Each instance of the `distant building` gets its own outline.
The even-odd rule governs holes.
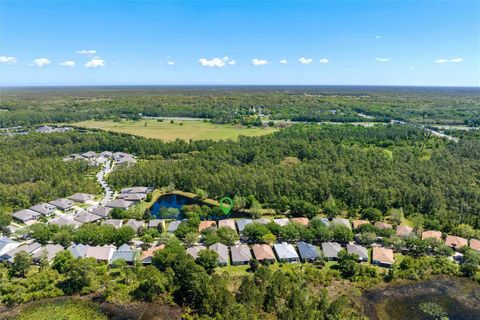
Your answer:
[[[226,227],[230,228],[235,231],[237,231],[235,223],[235,220],[231,219],[225,219],[223,220],[219,220],[218,223],[218,227]]]
[[[465,246],[466,247],[468,247],[468,240],[464,238],[456,236],[449,235],[446,237],[445,244],[446,245],[455,249],[458,249]]]
[[[309,219],[305,217],[295,217],[290,219],[290,222],[299,224],[304,226],[308,226],[309,224]]]
[[[37,250],[39,250],[41,246],[39,243],[35,242],[34,243],[24,244],[16,247],[5,253],[1,256],[0,257],[0,262],[5,261],[12,263],[14,259],[17,254],[23,251],[30,255],[34,254]]]
[[[281,226],[286,226],[290,221],[288,219],[284,218],[279,218],[281,219],[273,219],[273,222],[278,225]]]
[[[291,244],[284,242],[278,244],[274,244],[274,248],[278,261],[283,262],[297,262],[299,261],[299,257],[295,249]]]
[[[248,246],[244,244],[239,244],[241,245],[232,246],[231,249],[231,257],[232,265],[243,265],[248,264],[252,257],[250,250]]]
[[[96,215],[102,218],[106,218],[112,209],[113,208],[101,207],[103,206],[99,206],[94,208],[91,210],[91,213]]]
[[[82,224],[81,222],[74,220],[74,217],[70,216],[61,216],[50,220],[48,223],[50,224],[54,224],[60,227],[65,226],[72,226],[73,228],[77,228],[81,226]]]
[[[174,233],[182,222],[181,220],[174,220],[176,221],[171,221],[168,226],[168,229],[167,229],[169,233]]]
[[[322,249],[324,257],[327,260],[337,260],[338,258],[338,254],[342,249],[341,245],[335,242],[325,242],[323,243],[322,244]]]
[[[470,239],[470,248],[474,249],[475,250],[480,252],[480,240],[474,239]]]
[[[138,251],[133,249],[127,244],[124,244],[118,248],[113,254],[110,263],[113,263],[118,260],[123,260],[128,264],[133,264],[135,261],[138,255]]]
[[[229,251],[227,246],[221,243],[218,243],[211,245],[208,249],[217,253],[218,257],[218,258],[217,262],[219,266],[224,266],[228,265],[229,259]]]
[[[74,216],[74,220],[79,222],[83,224],[84,223],[89,223],[94,222],[100,219],[101,219],[101,217],[97,215],[90,213],[84,210],[79,210]]]
[[[142,220],[129,219],[125,225],[123,226],[127,226],[131,227],[137,234],[139,232],[140,228],[143,228],[145,224],[146,223]]]
[[[59,252],[64,250],[63,246],[62,246],[58,244],[48,244],[44,246],[43,246],[37,251],[33,255],[32,257],[34,262],[35,262],[39,263],[44,256],[49,263],[50,263],[56,255]]]
[[[311,244],[304,242],[301,241],[297,242],[297,247],[302,261],[307,262],[312,262],[318,260],[321,256],[319,251],[317,247]]]
[[[165,245],[163,244],[160,245],[152,247],[147,250],[142,252],[140,256],[140,262],[143,264],[150,264],[152,263],[152,259],[155,253],[156,252],[160,250],[164,249]]]
[[[11,250],[12,250],[17,247],[20,246],[20,243],[12,240],[6,237],[2,237],[4,238],[0,238],[0,257]]]
[[[87,246],[85,256],[85,258],[93,258],[97,260],[97,261],[101,261],[110,262],[112,258],[115,251],[115,247],[110,245],[106,245],[104,246]]]
[[[118,228],[122,227],[123,223],[123,220],[119,219],[107,219],[101,224],[107,225],[111,225],[116,228],[118,229]]]
[[[165,231],[165,220],[163,219],[151,219],[148,223],[148,228],[158,228],[158,226],[161,226],[163,231],[164,229]]]
[[[85,258],[87,247],[87,245],[81,244],[74,244],[67,248],[67,250],[72,254],[74,258]]]
[[[127,209],[134,203],[132,202],[121,199],[116,199],[111,201],[106,204],[106,207],[113,208],[118,208],[126,210]]]
[[[439,231],[435,231],[430,230],[422,232],[422,240],[428,239],[429,238],[433,238],[441,241],[442,239],[442,233]]]
[[[375,222],[374,226],[378,229],[392,229],[392,225],[391,224],[380,221],[376,221],[378,222]]]
[[[253,220],[251,219],[239,219],[237,220],[236,221],[237,227],[239,232],[242,233],[246,225],[253,223]]]
[[[370,222],[365,220],[354,220],[353,223],[353,229],[357,229],[358,228],[362,225],[366,224],[370,224]]]
[[[358,256],[358,260],[361,262],[367,262],[369,257],[368,250],[368,249],[362,246],[353,244],[347,244],[347,252],[350,254],[354,254]]]
[[[382,247],[373,247],[372,252],[372,264],[376,264],[383,267],[391,267],[394,263],[394,259],[393,250],[391,249],[386,248]]]
[[[69,210],[69,209],[73,207],[74,203],[74,202],[68,199],[60,198],[62,199],[57,199],[49,202],[49,204],[56,206],[59,209],[63,211]]]
[[[258,219],[253,220],[253,224],[254,223],[265,225],[271,222],[271,220],[262,218]]]
[[[407,237],[411,235],[413,231],[413,228],[408,226],[402,225],[398,225],[396,231],[396,235],[400,237]]]
[[[252,247],[253,254],[256,260],[260,262],[267,262],[265,261],[272,262],[272,263],[276,261],[275,255],[272,249],[269,245],[265,244],[254,244]]]
[[[40,213],[29,209],[25,209],[16,212],[12,214],[12,218],[13,218],[24,223],[30,221],[37,220],[41,215]]]
[[[211,228],[216,228],[216,222],[212,220],[207,220],[205,221],[200,221],[199,228],[198,226],[198,231],[201,232],[206,229]]]
[[[38,212],[43,215],[46,216],[53,214],[53,213],[56,208],[54,205],[46,203],[41,203],[31,207],[30,210]]]
[[[346,226],[347,228],[352,229],[352,227],[350,221],[348,219],[340,218],[334,218],[332,221],[333,224],[338,224]]]
[[[83,193],[76,193],[69,197],[69,199],[75,202],[83,203],[87,203],[86,202],[94,199],[94,195]]]
[[[195,246],[187,248],[186,253],[187,251],[187,254],[191,255],[194,260],[196,260],[200,251],[205,250],[206,250],[206,247],[202,245],[197,245],[199,246]]]

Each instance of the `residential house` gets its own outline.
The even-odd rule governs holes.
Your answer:
[[[124,200],[134,202],[138,202],[143,200],[146,199],[146,194],[144,193],[135,193],[131,194],[121,194],[126,196],[123,197]],[[119,198],[118,196],[117,198]]]
[[[109,208],[101,206],[97,206],[91,210],[91,213],[96,215],[102,218],[107,218],[108,216],[108,215],[112,209],[113,208]]]
[[[163,244],[160,245],[151,247],[147,250],[142,252],[139,259],[142,264],[151,264],[152,262],[152,257],[153,257],[155,252],[160,250],[164,249],[165,245]]]
[[[281,226],[286,226],[290,221],[286,218],[282,218],[278,219],[273,219],[273,222],[278,225]]]
[[[111,225],[117,229],[123,226],[123,220],[119,219],[108,219],[102,222],[104,223],[101,224],[107,225]]]
[[[358,260],[361,262],[368,262],[369,255],[368,253],[368,249],[362,246],[354,244],[347,244],[347,252],[350,254],[354,254],[358,256]]]
[[[320,220],[326,227],[330,227],[330,222],[328,218],[320,218]]]
[[[83,224],[84,223],[89,223],[94,222],[100,219],[101,219],[101,217],[97,215],[90,213],[84,210],[79,210],[74,216],[74,220],[79,222]]]
[[[126,210],[127,209],[133,204],[133,202],[120,199],[110,200],[106,205],[106,207],[113,208],[118,208]]]
[[[226,227],[230,228],[235,231],[237,231],[235,223],[235,220],[231,219],[225,219],[223,220],[219,220],[218,223],[218,227]]]
[[[71,200],[78,203],[85,203],[94,199],[94,195],[83,193],[76,193],[69,197],[67,197]]]
[[[92,151],[87,151],[89,152],[82,153],[81,156],[86,159],[91,160],[92,160],[97,158],[97,154],[96,153]]]
[[[267,261],[272,263],[276,261],[275,255],[272,249],[269,245],[265,244],[254,244],[252,247],[253,255],[257,261],[265,263]]]
[[[66,249],[72,254],[74,258],[85,258],[87,247],[87,245],[81,244],[72,244],[71,246]]]
[[[299,261],[299,257],[293,245],[285,242],[280,243],[274,244],[274,249],[279,262],[297,262]]]
[[[200,251],[208,249],[206,247],[202,245],[197,245],[199,246],[195,246],[187,248],[186,252],[193,257],[194,260],[196,260]]]
[[[242,233],[246,225],[253,223],[253,220],[251,219],[239,219],[237,220],[236,221],[237,227],[239,232]]]
[[[206,229],[211,228],[216,228],[216,222],[211,220],[207,220],[205,221],[200,221],[199,228],[198,226],[198,231],[201,232]]]
[[[168,226],[168,229],[167,229],[169,233],[175,233],[175,232],[179,226],[182,222],[182,220],[174,220],[176,221],[171,221]]]
[[[474,239],[470,239],[470,248],[480,252],[480,240]]]
[[[386,248],[382,247],[373,247],[372,252],[372,264],[376,264],[383,267],[391,267],[394,263],[394,257],[393,250],[391,249]]]
[[[85,254],[85,258],[93,258],[97,260],[97,261],[101,261],[110,262],[112,258],[115,251],[115,247],[111,245],[107,245],[103,246],[87,246],[86,252]]]
[[[56,255],[59,252],[64,250],[64,247],[58,244],[48,244],[44,246],[43,246],[37,251],[33,254],[33,261],[37,263],[40,262],[43,257],[45,257],[48,262],[50,263]]]
[[[163,219],[150,219],[148,223],[148,228],[159,228],[157,227],[161,226],[162,230],[165,230],[165,220]]]
[[[299,224],[304,226],[308,226],[309,224],[309,219],[305,217],[294,217],[290,219],[290,222]]]
[[[138,233],[140,229],[144,227],[145,223],[143,220],[141,220],[129,219],[125,225],[123,226],[128,226],[132,228],[136,233]]]
[[[212,245],[208,248],[208,249],[217,253],[218,257],[218,258],[217,262],[219,266],[224,266],[228,265],[229,259],[229,251],[227,246],[221,243],[216,243]]]
[[[81,226],[82,224],[81,222],[74,220],[74,217],[70,216],[61,216],[52,219],[47,223],[56,225],[60,227],[65,226],[72,226],[73,228],[77,228]]]
[[[343,225],[349,228],[349,229],[353,229],[352,228],[351,224],[349,220],[344,218],[334,218],[332,221],[333,224],[338,224]]]
[[[41,203],[31,207],[30,210],[35,211],[45,216],[48,216],[52,214],[56,208],[55,206],[47,203]]]
[[[240,244],[240,245],[233,246],[229,249],[231,249],[231,257],[232,265],[243,265],[248,264],[252,257],[250,250],[248,246],[244,244]]]
[[[465,246],[468,247],[468,240],[464,238],[458,236],[448,235],[446,238],[445,243],[446,245],[455,249],[458,249]]]
[[[400,237],[407,237],[411,235],[413,231],[413,228],[408,226],[402,225],[398,225],[396,229],[396,235]]]
[[[392,229],[392,225],[388,223],[380,221],[376,221],[378,222],[375,222],[374,226],[378,229]]]
[[[12,218],[13,218],[24,223],[31,221],[37,220],[41,215],[40,213],[29,209],[25,209],[16,212],[12,214]]]
[[[323,255],[326,260],[337,260],[338,258],[338,254],[342,249],[341,245],[335,242],[324,242],[323,244],[322,242],[322,247]]]
[[[354,220],[353,223],[353,229],[357,229],[358,228],[362,225],[366,224],[370,224],[370,222],[366,220]]]
[[[429,231],[426,231],[422,232],[422,240],[428,239],[429,238],[433,238],[441,241],[442,239],[442,233],[439,231],[427,230]]]
[[[35,252],[41,248],[40,244],[36,242],[32,242],[34,243],[29,243],[23,244],[14,248],[0,256],[0,262],[5,261],[7,261],[11,263],[13,262],[14,258],[19,252],[23,251],[30,255],[34,254]]]
[[[268,219],[259,218],[261,219],[257,219],[253,220],[253,223],[262,224],[262,225],[266,225],[272,221]]]
[[[317,247],[311,244],[302,241],[298,241],[300,242],[297,242],[297,247],[301,258],[303,262],[312,262],[317,260],[320,259],[321,255]]]
[[[57,199],[49,202],[49,204],[56,206],[59,209],[63,211],[66,211],[72,208],[74,204],[74,202],[68,199],[62,198],[61,199]]]
[[[134,249],[133,249],[127,244],[123,244],[114,252],[112,258],[110,262],[111,264],[118,260],[123,260],[128,264],[133,264],[138,255],[138,251]]]
[[[12,240],[6,237],[2,237],[1,239],[0,237],[0,257],[6,253],[10,251],[19,246],[20,246],[20,243]]]

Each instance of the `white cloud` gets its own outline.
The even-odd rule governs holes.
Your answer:
[[[76,64],[75,61],[63,61],[65,62],[61,62],[60,65],[64,67],[73,68],[77,65]]]
[[[438,64],[445,64],[450,62],[451,63],[459,63],[463,61],[463,58],[459,57],[450,59],[447,59],[441,58],[434,61]]]
[[[235,65],[237,61],[233,60],[229,60],[231,59],[228,57],[225,57],[221,58],[215,58],[211,59],[203,58],[199,59],[199,62],[202,66],[212,68],[222,68],[226,66],[227,64],[230,65]]]
[[[8,65],[13,65],[17,64],[17,58],[13,57],[5,56],[0,56],[0,63],[4,63]]]
[[[375,60],[382,63],[387,62],[391,61],[390,60],[390,58],[377,57]]]
[[[327,64],[331,61],[327,60],[329,59],[323,58],[318,61],[322,64]]]
[[[176,65],[176,62],[171,60],[172,61],[167,61],[167,65],[172,66]]]
[[[38,58],[34,60],[32,64],[30,64],[30,66],[43,67],[48,65],[51,64],[51,60],[50,60],[46,58]]]
[[[383,38],[379,35],[376,35],[375,37],[376,39],[380,39]]]
[[[455,63],[459,63],[463,61],[463,58],[459,57],[458,58],[454,58],[450,60],[450,62]]]
[[[305,64],[310,64],[314,61],[312,60],[314,59],[310,58],[301,57],[298,61],[300,62],[298,63]]]
[[[88,50],[82,49],[84,50],[79,50],[75,52],[78,54],[92,56],[96,54],[98,52],[95,50]]]
[[[266,60],[262,59],[255,58],[253,59],[252,60],[252,65],[255,66],[263,66],[269,64],[270,62]]]
[[[448,62],[448,59],[438,59],[434,61],[438,64],[444,64]]]
[[[288,63],[287,59],[283,59],[279,61],[281,65],[282,64],[288,64]]]
[[[85,64],[84,66],[88,68],[93,68],[93,69],[105,67],[106,64],[104,60],[98,57],[94,57],[86,63]]]

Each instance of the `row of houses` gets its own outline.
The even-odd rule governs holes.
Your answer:
[[[266,244],[254,244],[251,247],[245,244],[236,245],[229,248],[225,244],[217,243],[207,248],[218,253],[218,265],[228,265],[229,263],[233,265],[243,265],[248,264],[250,260],[255,259],[262,263],[287,262],[293,263],[300,262],[313,262],[323,258],[326,260],[337,260],[341,250],[346,250],[348,253],[357,255],[359,262],[369,262],[369,254],[368,249],[362,246],[354,244],[347,244],[345,248],[338,243],[334,242],[326,242],[321,244],[321,249],[314,245],[299,240],[295,245],[284,242],[274,244],[273,247]],[[381,247],[373,247],[372,252],[372,263],[385,267],[391,267],[394,262],[394,257],[393,250]],[[196,259],[200,251],[208,249],[202,245],[187,248],[187,253]]]
[[[63,159],[63,161],[68,161],[81,160],[86,161],[90,164],[95,166],[108,160],[112,160],[118,165],[124,165],[122,164],[130,165],[136,163],[135,157],[131,154],[123,152],[115,152],[106,151],[99,153],[93,151],[89,151],[81,154],[71,154]]]

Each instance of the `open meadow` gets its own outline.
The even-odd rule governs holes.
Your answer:
[[[145,120],[128,120],[119,122],[109,121],[100,121],[91,120],[73,123],[74,126],[79,127],[104,130],[114,132],[131,134],[148,138],[159,139],[166,141],[173,141],[177,139],[187,140],[225,140],[229,139],[236,140],[240,135],[249,136],[259,136],[272,133],[278,130],[274,128],[250,128],[239,125],[235,125],[213,124],[208,122],[187,120],[177,121],[173,123],[169,121]]]

